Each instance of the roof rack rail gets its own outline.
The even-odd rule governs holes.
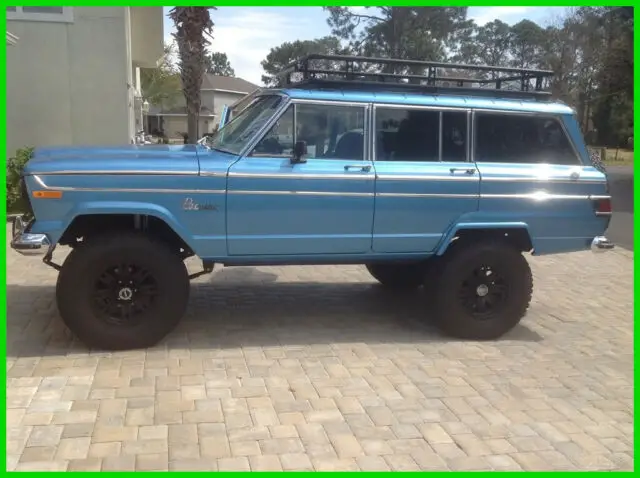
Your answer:
[[[327,55],[313,54],[301,58],[291,63],[275,76],[279,87],[297,88],[309,86],[351,88],[365,86],[387,90],[410,89],[425,93],[436,94],[440,93],[515,97],[522,98],[550,98],[550,92],[545,90],[553,73],[553,71],[503,67],[380,58],[338,55]]]

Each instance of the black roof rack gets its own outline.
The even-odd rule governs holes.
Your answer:
[[[378,90],[404,90],[408,89],[429,94],[460,94],[478,96],[505,97],[528,99],[550,99],[550,92],[545,90],[549,85],[553,71],[489,66],[460,64],[352,56],[312,54],[301,58],[291,63],[277,75],[278,87],[285,88],[299,88],[312,86],[320,88],[356,88],[364,86]]]

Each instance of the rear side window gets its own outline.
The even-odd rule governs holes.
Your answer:
[[[509,114],[485,113],[476,113],[475,122],[475,161],[480,162],[519,163],[543,163],[563,165],[579,164],[579,161],[566,134],[559,121],[555,118]]]
[[[436,162],[441,161],[464,162],[467,156],[467,113],[463,111],[444,111],[377,107],[376,112],[376,161],[405,161]]]

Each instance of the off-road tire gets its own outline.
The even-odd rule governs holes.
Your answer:
[[[181,258],[166,245],[142,234],[119,232],[93,238],[72,250],[65,262],[59,275],[56,288],[57,305],[63,321],[76,336],[89,347],[106,350],[124,350],[144,348],[155,345],[174,329],[184,315],[188,302],[190,287],[187,269]],[[98,282],[105,272],[122,264],[131,264],[147,272],[153,283],[153,289],[158,291],[153,299],[147,299],[147,308],[136,316],[137,324],[114,324],[110,314],[102,312],[96,305],[100,301],[96,298]]]
[[[533,288],[532,274],[528,263],[522,253],[510,245],[502,242],[484,242],[477,244],[467,244],[446,253],[437,263],[437,281],[432,282],[433,286],[432,302],[434,323],[446,334],[455,338],[471,340],[493,340],[502,336],[516,326],[525,315],[531,300]],[[503,278],[502,282],[506,287],[506,297],[502,303],[501,308],[481,319],[474,317],[469,308],[465,308],[461,296],[463,284],[475,270],[482,266],[490,266]]]
[[[374,263],[365,265],[368,271],[380,284],[390,289],[403,290],[417,289],[423,285],[425,278],[425,273],[427,269],[425,263],[419,262],[417,263]]]

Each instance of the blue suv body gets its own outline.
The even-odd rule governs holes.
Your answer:
[[[573,110],[538,91],[549,72],[480,67],[481,74],[492,73],[492,80],[464,80],[436,76],[443,68],[472,69],[468,66],[413,62],[429,72],[425,77],[393,72],[398,65],[391,60],[314,55],[291,65],[280,88],[256,91],[224,113],[218,133],[197,145],[50,148],[37,150],[23,171],[24,189],[32,209],[29,223],[17,218],[11,247],[22,253],[44,254],[44,262],[60,270],[57,292],[59,309],[66,324],[88,344],[108,349],[150,346],[166,335],[183,315],[188,297],[189,278],[183,260],[194,255],[202,259],[205,273],[216,265],[363,264],[380,283],[391,288],[425,288],[437,324],[456,337],[487,339],[499,337],[524,317],[532,292],[531,272],[522,253],[549,254],[586,250],[603,251],[614,247],[603,235],[612,212],[605,174],[592,165]],[[52,253],[58,243],[74,249],[62,266],[53,263]],[[353,66],[366,62],[394,66],[375,73],[354,72]],[[313,69],[313,61],[345,63],[346,70]],[[502,90],[500,78],[522,84],[518,91]],[[479,83],[481,88],[467,88],[465,83]]]

